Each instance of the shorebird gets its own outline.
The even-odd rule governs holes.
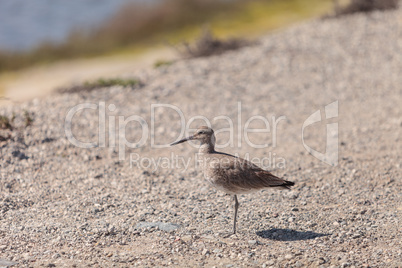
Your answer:
[[[176,145],[191,140],[196,140],[201,142],[199,150],[199,155],[204,176],[209,183],[217,189],[233,196],[235,204],[234,207],[233,233],[236,234],[236,229],[237,215],[239,204],[237,197],[238,194],[246,194],[269,187],[273,187],[285,189],[289,189],[295,183],[280,178],[244,159],[225,153],[215,151],[215,137],[214,132],[210,127],[202,126],[196,131],[194,135],[185,138],[171,144],[171,146]]]

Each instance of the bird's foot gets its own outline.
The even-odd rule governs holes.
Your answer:
[[[224,238],[230,238],[237,237],[237,234],[232,232],[226,232],[224,233],[220,233],[220,237],[221,236]]]

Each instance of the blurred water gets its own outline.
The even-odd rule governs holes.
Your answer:
[[[103,21],[114,13],[125,4],[129,2],[150,3],[158,0],[0,0],[0,49],[15,50],[27,50],[37,45],[41,42],[47,40],[59,42],[63,40],[69,33],[73,29],[90,28]]]

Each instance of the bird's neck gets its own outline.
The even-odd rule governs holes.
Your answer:
[[[203,143],[200,145],[199,152],[201,154],[206,154],[215,152],[214,147],[215,146],[211,143]]]

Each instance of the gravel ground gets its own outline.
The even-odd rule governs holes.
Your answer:
[[[0,135],[11,135],[11,139],[1,142],[0,245],[0,259],[18,262],[20,267],[52,267],[205,266],[230,267],[402,267],[401,225],[402,201],[401,165],[402,161],[402,10],[349,16],[338,19],[312,21],[262,38],[259,44],[219,56],[177,62],[173,65],[124,75],[138,77],[146,84],[140,89],[113,87],[80,94],[55,95],[0,109],[0,114],[9,116],[16,115],[14,132],[3,130]],[[235,129],[235,143],[220,150],[234,154],[271,159],[270,171],[297,184],[291,191],[273,191],[269,189],[239,197],[238,234],[226,237],[232,226],[233,202],[230,197],[210,187],[193,161],[196,149],[187,144],[164,148],[152,146],[152,137],[157,144],[174,142],[180,132],[180,118],[174,110],[162,107],[155,110],[154,131],[151,131],[151,104],[170,104],[178,107],[192,128],[205,124],[201,120],[189,121],[193,116],[202,115],[210,120],[215,130],[228,127],[228,121],[214,117],[225,115],[232,118]],[[64,129],[66,116],[71,108],[83,102],[101,106],[103,101],[106,105],[107,124],[121,116],[137,115],[145,119],[149,127],[148,138],[143,146],[123,149],[110,143],[108,134],[106,145],[87,149],[75,146],[66,137]],[[306,128],[304,140],[310,147],[323,151],[326,144],[326,123],[339,123],[339,163],[334,166],[327,165],[306,152],[301,140],[301,129],[304,121],[319,109],[324,117],[324,106],[339,101],[339,116]],[[74,136],[85,141],[98,141],[99,109],[78,111],[71,122]],[[254,148],[246,143],[244,135],[238,135],[238,127],[245,128],[246,120],[255,115],[263,116],[270,122],[271,133],[249,133],[250,141],[260,144],[268,143],[268,148]],[[126,139],[139,142],[143,130],[139,123],[131,122],[125,127]],[[144,159],[171,159],[172,167],[159,165],[157,169]],[[24,109],[33,115],[34,121],[32,126],[24,127]],[[227,131],[217,134],[218,144],[224,144],[230,136]],[[272,116],[286,118],[278,122],[275,134]],[[191,160],[188,168],[178,165],[183,160]],[[250,126],[261,127],[262,121],[255,120]],[[238,116],[240,104],[241,108],[241,123]]]

